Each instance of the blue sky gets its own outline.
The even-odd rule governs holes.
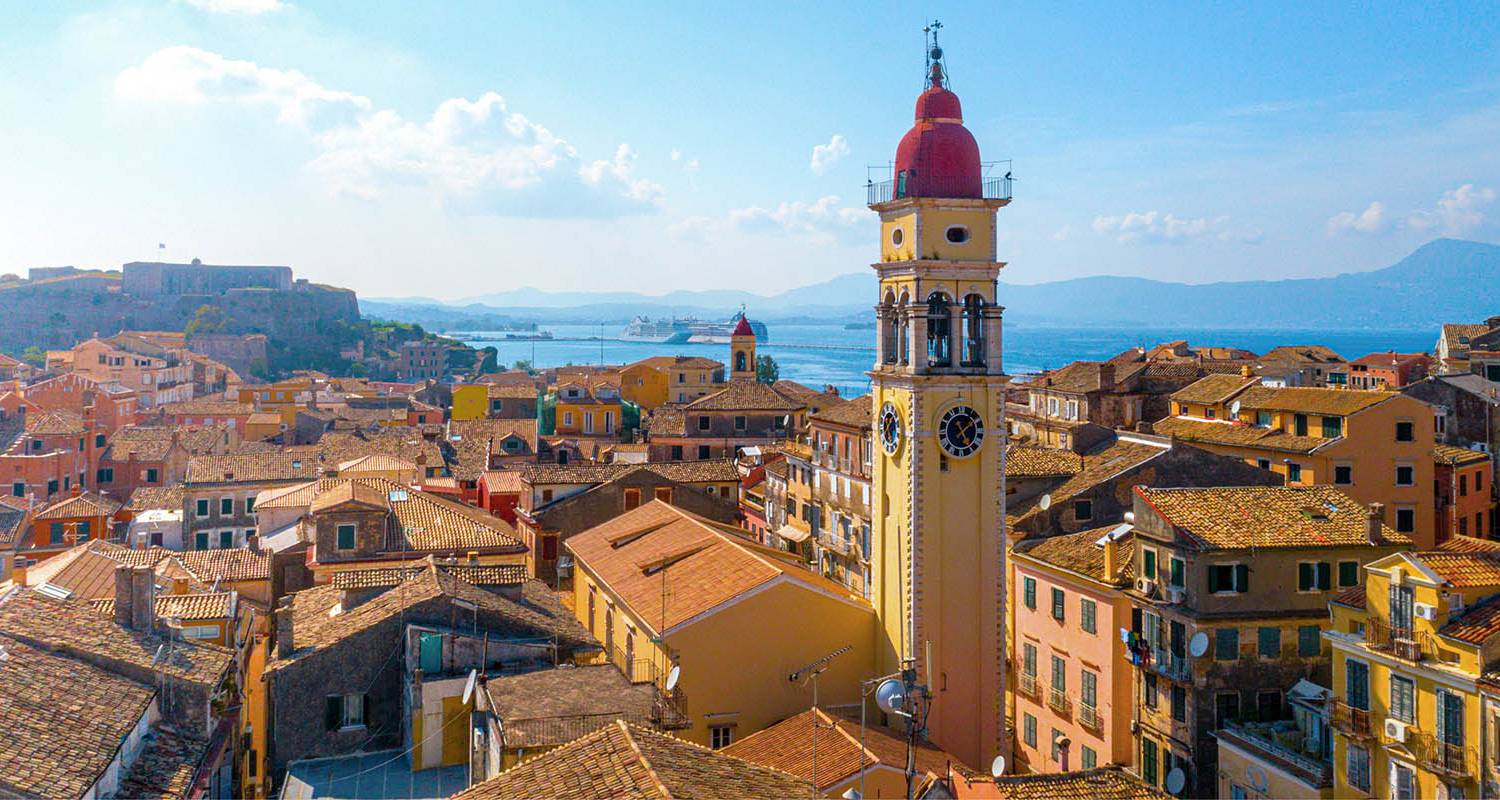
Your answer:
[[[354,287],[364,295],[460,298],[526,285],[560,289],[742,288],[769,293],[866,268],[875,251],[872,214],[862,207],[866,166],[891,159],[921,86],[923,17],[941,17],[951,80],[986,159],[1013,159],[1017,200],[1002,212],[1004,279],[1025,283],[1098,273],[1193,281],[1324,275],[1385,266],[1434,236],[1500,239],[1500,16],[1492,6],[1130,4],[614,4],[289,2],[285,0],[142,0],[69,4],[0,2],[0,242],[0,273],[47,265],[109,266],[158,255],[217,263],[286,263],[313,280]]]

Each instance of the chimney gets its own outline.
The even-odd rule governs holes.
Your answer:
[[[1115,364],[1108,362],[1102,362],[1097,365],[1098,375],[1098,381],[1101,389],[1105,389],[1113,387],[1115,383]]]
[[[126,628],[131,627],[133,602],[132,581],[132,570],[129,565],[121,564],[115,568],[114,576],[115,580],[114,593],[114,620],[116,624]]]
[[[1241,365],[1240,372],[1241,376],[1245,378],[1249,378],[1253,376],[1253,367],[1249,364]]]
[[[1104,581],[1108,582],[1112,580],[1118,569],[1118,544],[1114,537],[1105,535],[1103,546],[1103,554],[1102,577]]]
[[[1375,545],[1384,544],[1382,529],[1385,504],[1377,503],[1370,504],[1367,514],[1367,540],[1369,544]]]
[[[152,628],[155,621],[155,598],[154,571],[152,567],[147,565],[140,565],[132,568],[131,577],[131,627],[135,630],[148,633]]]
[[[283,605],[275,611],[275,630],[276,658],[288,658],[295,648],[293,636],[294,630],[290,596],[283,599]]]

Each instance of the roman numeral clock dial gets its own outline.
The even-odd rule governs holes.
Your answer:
[[[946,411],[939,422],[938,431],[939,443],[945,452],[951,456],[961,458],[967,457],[978,451],[982,443],[984,435],[983,421],[978,412],[971,407],[960,405]]]

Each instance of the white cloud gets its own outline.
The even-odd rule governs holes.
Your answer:
[[[156,51],[138,65],[126,68],[117,75],[114,86],[116,95],[125,99],[150,102],[198,105],[210,102],[225,102],[273,108],[280,122],[298,125],[306,125],[329,113],[345,115],[368,110],[371,106],[369,99],[355,94],[326,88],[297,71],[266,68],[249,61],[225,59],[222,55],[187,46],[173,46]]]
[[[867,209],[842,206],[839,196],[829,195],[810,203],[799,201],[781,202],[774,210],[754,206],[732,210],[728,216],[732,226],[742,231],[753,232],[777,231],[797,235],[810,235],[820,237],[850,237],[868,234],[873,217]]]
[[[414,123],[390,108],[373,110],[369,98],[324,87],[298,72],[269,68],[189,47],[170,47],[121,72],[114,86],[119,97],[132,100],[181,104],[229,103],[274,109],[278,121],[306,129],[321,152],[307,165],[337,193],[373,199],[392,191],[414,188],[429,191],[447,206],[472,212],[522,216],[612,216],[655,209],[664,188],[635,174],[636,155],[630,145],[620,144],[611,159],[585,161],[568,142],[508,107],[500,95],[490,91],[473,100],[455,97],[440,102],[429,119]]]
[[[1350,232],[1365,234],[1380,234],[1390,229],[1392,221],[1382,203],[1374,201],[1357,215],[1352,212],[1342,212],[1330,218],[1327,223],[1327,234],[1333,236]]]
[[[1445,235],[1458,235],[1481,225],[1484,221],[1483,208],[1495,200],[1496,192],[1489,188],[1478,188],[1471,184],[1466,184],[1444,193],[1437,203],[1437,208],[1431,211],[1421,210],[1415,211],[1406,218],[1406,225],[1417,231],[1437,231]]]
[[[1257,243],[1263,238],[1262,232],[1254,229],[1238,229],[1232,226],[1229,216],[1186,218],[1153,210],[1144,212],[1129,212],[1123,215],[1099,216],[1092,221],[1092,228],[1097,234],[1114,236],[1120,243],[1161,243],[1176,244],[1197,241],[1211,241]]]
[[[188,5],[206,11],[217,13],[253,15],[257,15],[282,9],[287,6],[279,0],[181,0]]]
[[[836,163],[849,155],[851,151],[845,137],[840,134],[834,134],[828,143],[816,145],[812,151],[810,167],[814,173],[822,174]]]

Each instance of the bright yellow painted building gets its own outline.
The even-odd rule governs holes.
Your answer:
[[[488,418],[489,402],[489,386],[485,384],[466,384],[452,386],[451,419],[457,421],[480,419]]]
[[[1003,696],[1006,679],[1004,607],[1004,392],[1008,379],[1001,365],[1001,313],[995,285],[1002,265],[997,259],[996,211],[1010,202],[1008,181],[983,181],[977,144],[961,123],[958,97],[946,89],[941,63],[933,62],[929,88],[917,100],[916,124],[901,142],[891,182],[870,186],[871,208],[880,215],[880,240],[877,356],[871,378],[877,445],[872,471],[872,598],[879,621],[879,673],[889,673],[911,665],[932,691],[928,726],[933,743],[972,766],[987,765],[999,753],[1006,753]]]
[[[1479,797],[1484,738],[1480,678],[1495,668],[1500,647],[1500,569],[1500,544],[1460,537],[1435,550],[1397,553],[1367,565],[1364,591],[1342,595],[1331,604],[1332,629],[1324,635],[1333,645],[1335,797]]]
[[[560,436],[606,436],[619,434],[622,410],[619,391],[609,384],[597,384],[590,386],[583,383],[569,381],[560,384],[556,393],[555,433]]]
[[[861,681],[874,675],[873,615],[867,602],[838,583],[813,573],[795,556],[758,545],[733,526],[714,523],[663,502],[656,500],[570,538],[563,545],[576,559],[573,606],[578,618],[605,647],[605,656],[635,681],[650,681],[663,690],[671,668],[680,668],[680,679],[670,699],[691,723],[679,736],[717,749],[805,709],[812,702],[812,686],[788,680],[788,675],[815,660],[837,652],[819,678],[819,704],[836,705],[859,702]]]
[[[669,402],[686,403],[723,389],[725,384],[724,365],[716,360],[698,356],[656,356],[624,366],[619,372],[621,397],[640,406],[644,410],[651,410]]]
[[[1239,375],[1209,375],[1172,395],[1172,416],[1154,424],[1156,434],[1173,436],[1208,451],[1239,458],[1282,475],[1289,486],[1332,485],[1363,504],[1382,503],[1385,508],[1385,522],[1400,532],[1410,534],[1419,547],[1431,547],[1435,542],[1433,479],[1436,411],[1431,405],[1402,393],[1301,387],[1283,388],[1267,387]]]

